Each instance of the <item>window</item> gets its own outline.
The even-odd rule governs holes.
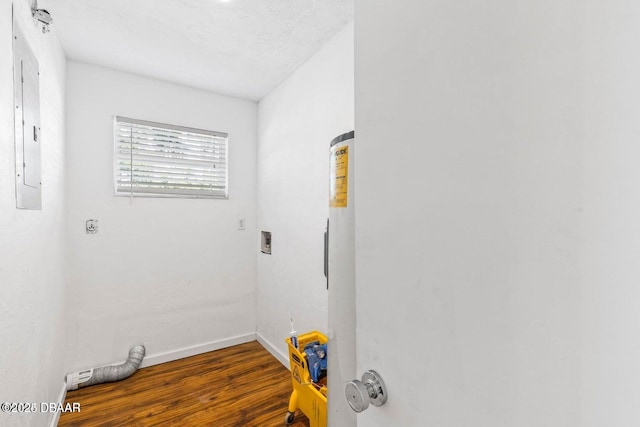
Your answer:
[[[227,155],[228,135],[224,133],[190,128],[120,117],[114,117],[114,182],[116,195],[144,197],[175,197],[228,198],[228,182]]]

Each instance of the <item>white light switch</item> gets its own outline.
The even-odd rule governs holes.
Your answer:
[[[238,230],[245,230],[245,219],[239,219],[238,222]]]

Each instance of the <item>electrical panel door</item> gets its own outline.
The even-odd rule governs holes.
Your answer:
[[[26,39],[14,22],[14,38],[13,42],[14,60],[14,85],[15,119],[16,169],[16,187],[17,207],[24,209],[41,209],[41,144],[40,119],[39,88],[39,70],[37,60]]]

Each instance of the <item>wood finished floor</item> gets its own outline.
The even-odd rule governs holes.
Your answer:
[[[120,382],[103,384],[68,392],[66,402],[80,402],[81,408],[80,413],[63,413],[60,418],[59,427],[94,426],[200,426],[223,427],[268,427],[283,426],[289,398],[292,388],[290,372],[256,341],[163,364],[141,369],[131,377]],[[292,427],[310,427],[307,419],[299,410]]]

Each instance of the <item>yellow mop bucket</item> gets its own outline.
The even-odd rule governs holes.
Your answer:
[[[285,424],[289,425],[293,423],[295,412],[299,408],[307,417],[310,423],[310,427],[327,427],[327,393],[326,378],[324,378],[317,383],[313,383],[310,373],[306,354],[298,349],[304,349],[305,345],[317,340],[320,344],[327,344],[328,340],[326,336],[317,331],[312,331],[304,334],[298,335],[298,348],[294,347],[290,338],[286,340],[288,346],[293,388],[288,407],[288,412],[285,418]]]

